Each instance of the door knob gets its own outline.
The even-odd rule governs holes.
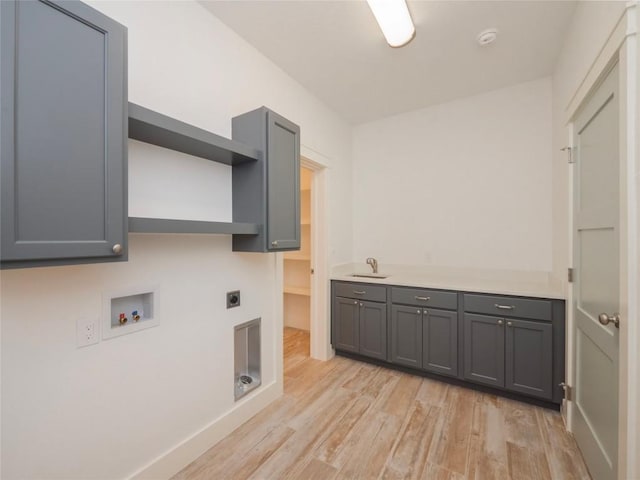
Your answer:
[[[115,244],[112,248],[113,253],[117,255],[121,254],[123,250],[122,245],[120,244]]]
[[[277,247],[278,245],[278,241],[276,240],[274,241],[272,241],[271,244],[272,247]]]
[[[598,317],[599,322],[603,325],[607,325],[612,322],[616,328],[620,328],[620,315],[617,313],[615,313],[611,316],[605,313],[601,313]]]

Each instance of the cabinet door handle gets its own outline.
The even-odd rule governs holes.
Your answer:
[[[508,321],[507,324],[508,327],[512,327],[513,323],[512,325],[512,322]]]
[[[271,244],[272,247],[277,247],[278,245],[278,241],[276,240],[274,241],[272,241]]]
[[[123,249],[122,245],[120,244],[115,244],[114,246],[113,244],[112,250],[114,254],[119,255],[122,253]]]
[[[429,301],[430,299],[430,297],[418,296],[413,297],[417,300],[424,301]]]
[[[503,323],[503,320],[499,320],[497,321],[498,325],[503,325],[504,321]]]
[[[354,300],[353,304],[356,305],[358,304],[358,301]]]
[[[364,306],[363,303],[360,303],[359,306],[362,307]]]
[[[417,314],[421,314],[421,310],[418,309],[417,312]]]
[[[515,308],[516,307],[512,305],[508,305],[494,304],[495,308],[501,309],[504,310],[514,310]]]
[[[353,293],[358,295],[362,295],[366,294],[366,291],[359,291],[353,290]]]

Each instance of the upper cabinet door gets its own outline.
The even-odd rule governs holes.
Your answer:
[[[267,247],[269,251],[299,249],[301,240],[300,225],[300,134],[299,127],[272,111],[268,111],[267,118],[267,129],[268,133],[267,146],[268,155],[267,174]]]
[[[300,130],[298,126],[265,107],[234,117],[232,121],[232,138],[261,151],[263,157],[257,162],[249,162],[232,166],[233,222],[248,222],[263,225],[258,235],[247,235],[237,234],[233,236],[233,251],[266,252],[300,249]]]
[[[3,267],[28,266],[34,264],[57,264],[126,259],[127,235],[127,191],[126,172],[127,104],[127,33],[126,28],[81,2],[19,1],[0,1],[1,47],[1,187],[2,214],[1,258]]]

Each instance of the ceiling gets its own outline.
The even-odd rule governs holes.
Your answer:
[[[328,1],[202,0],[202,4],[217,17],[350,123],[357,124],[550,75],[577,2],[565,1],[407,1],[417,30],[415,39],[405,47],[397,49],[388,47],[365,0]],[[478,32],[494,26],[499,32],[497,42],[481,48],[475,41]]]

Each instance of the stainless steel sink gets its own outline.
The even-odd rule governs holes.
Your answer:
[[[388,277],[388,275],[376,274],[370,273],[372,274],[353,274],[349,275],[352,277],[371,278],[380,279],[384,279]]]

